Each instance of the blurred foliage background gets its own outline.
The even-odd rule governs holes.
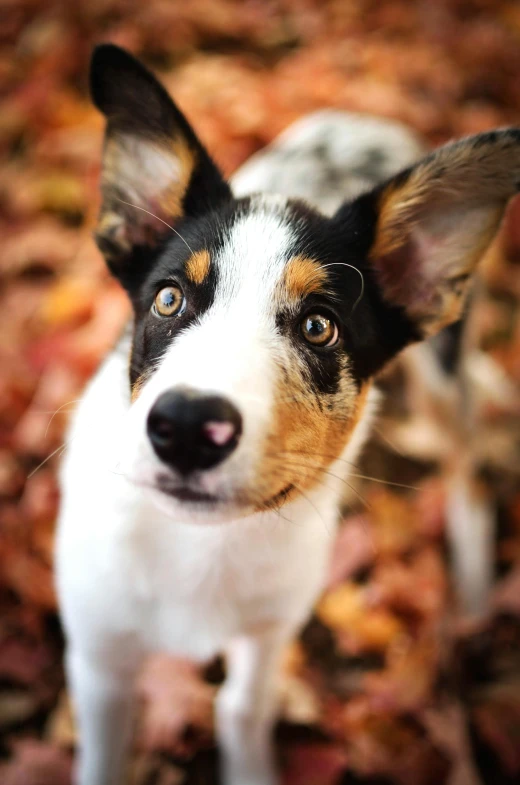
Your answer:
[[[90,105],[86,87],[89,57],[94,43],[110,40],[132,50],[160,75],[227,176],[295,119],[314,109],[331,106],[398,119],[412,127],[432,146],[454,137],[520,121],[520,4],[512,0],[207,0],[0,0],[0,777],[5,785],[59,785],[70,782],[74,732],[63,682],[62,651],[52,579],[52,544],[58,498],[55,476],[67,421],[83,385],[118,335],[129,314],[126,298],[108,275],[90,236],[97,209],[102,121]],[[518,483],[518,398],[486,403],[482,440],[495,445],[504,465],[488,466],[483,490],[497,508],[497,584],[488,613],[478,624],[464,625],[456,615],[445,538],[445,479],[441,463],[425,449],[424,460],[390,457],[383,418],[368,465],[386,479],[412,478],[415,490],[404,492],[367,481],[359,509],[349,512],[339,537],[327,593],[302,638],[288,654],[284,679],[285,709],[278,740],[285,785],[506,784],[520,782],[520,487]],[[221,674],[219,662],[201,674],[190,665],[157,658],[139,684],[144,709],[133,773],[137,785],[212,783],[214,774],[210,700]],[[520,292],[520,211],[514,204],[485,267],[486,298],[478,305],[479,344],[516,391],[520,380],[520,326],[517,303]]]

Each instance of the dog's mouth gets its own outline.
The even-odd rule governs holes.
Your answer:
[[[179,501],[185,503],[196,503],[210,505],[214,505],[224,501],[218,496],[201,491],[193,489],[186,485],[179,485],[172,482],[166,477],[159,476],[157,480],[157,488],[163,493],[174,498]]]
[[[202,491],[194,489],[186,485],[180,485],[173,482],[168,478],[160,475],[157,479],[157,489],[166,495],[172,497],[181,503],[197,505],[212,506],[231,506],[249,507],[253,506],[259,510],[276,509],[283,505],[289,495],[294,488],[293,484],[290,484],[274,495],[266,500],[259,503],[248,500],[238,497],[228,498],[222,497]]]

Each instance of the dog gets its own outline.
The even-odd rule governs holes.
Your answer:
[[[434,335],[460,317],[477,263],[497,231],[508,200],[517,192],[520,179],[520,129],[491,131],[447,145],[370,188],[363,170],[341,204],[321,212],[295,197],[306,196],[304,162],[301,193],[286,193],[287,178],[274,178],[263,194],[241,195],[256,179],[247,163],[233,193],[186,120],[157,79],[126,51],[107,43],[95,49],[91,67],[91,94],[107,121],[101,175],[102,204],[95,236],[109,268],[126,290],[133,306],[133,322],[90,383],[74,416],[61,475],[62,498],[56,549],[57,585],[67,644],[66,667],[80,732],[79,785],[118,785],[123,782],[133,718],[132,683],[146,655],[161,650],[203,662],[220,651],[226,655],[227,677],[216,701],[216,722],[224,785],[273,785],[277,778],[270,736],[277,711],[277,672],[284,648],[305,622],[323,584],[345,482],[369,431],[375,407],[374,376],[405,347]],[[316,176],[328,165],[330,179],[341,183],[341,170],[317,157]]]

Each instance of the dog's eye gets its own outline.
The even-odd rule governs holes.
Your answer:
[[[327,316],[317,313],[306,315],[300,325],[301,333],[304,339],[311,345],[317,347],[330,347],[336,344],[339,336],[338,328],[335,322]]]
[[[182,291],[176,284],[162,288],[157,294],[152,307],[152,311],[157,315],[165,317],[179,315],[185,310],[186,300]]]

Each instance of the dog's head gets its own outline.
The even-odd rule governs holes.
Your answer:
[[[112,45],[99,46],[93,58],[91,80],[93,100],[107,118],[102,177],[102,205],[96,237],[109,266],[129,293],[135,313],[130,366],[131,405],[124,448],[131,477],[137,482],[154,486],[172,506],[210,515],[219,509],[239,514],[276,507],[320,481],[331,463],[343,455],[364,409],[371,381],[378,370],[407,344],[431,335],[459,317],[473,270],[496,231],[508,199],[516,192],[520,176],[520,131],[512,129],[487,133],[446,146],[371,192],[343,205],[332,218],[324,217],[299,201],[259,196],[236,200],[187,121],[155,78],[132,57]]]

